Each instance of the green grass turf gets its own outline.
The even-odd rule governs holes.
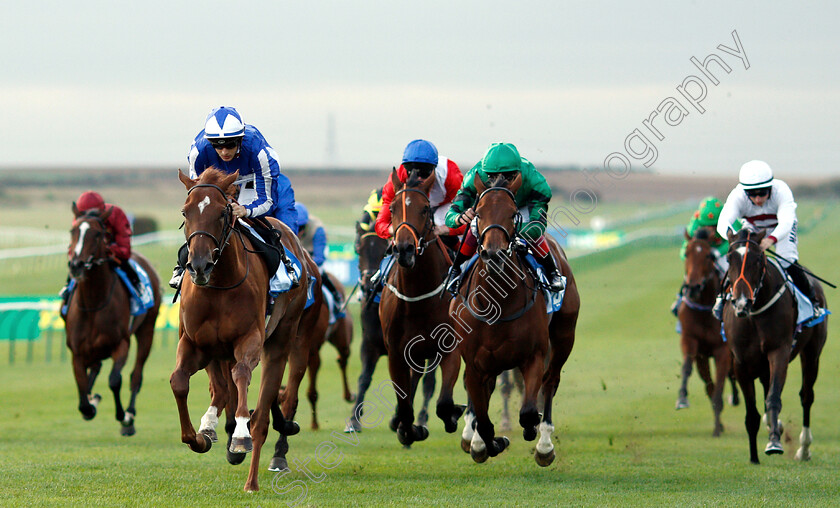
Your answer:
[[[291,439],[290,459],[308,463],[314,480],[298,469],[283,477],[265,471],[272,447],[263,448],[260,493],[242,493],[248,466],[228,466],[219,443],[206,455],[197,455],[180,443],[177,413],[168,382],[175,354],[173,337],[159,338],[146,369],[144,387],[138,402],[137,436],[120,437],[107,384],[108,361],[95,388],[104,397],[96,420],[84,422],[76,409],[77,402],[69,362],[60,363],[57,349],[49,363],[44,362],[44,341],[38,341],[33,363],[27,365],[20,350],[15,364],[10,367],[0,342],[0,399],[0,456],[4,457],[0,482],[0,505],[178,506],[281,506],[297,502],[310,506],[476,506],[836,506],[840,501],[837,472],[840,467],[840,395],[837,390],[840,355],[833,326],[823,353],[812,414],[813,460],[804,464],[794,460],[801,423],[799,362],[792,364],[783,396],[784,456],[762,457],[760,467],[749,464],[743,406],[723,409],[724,435],[712,439],[712,411],[695,372],[689,385],[691,409],[674,411],[681,362],[674,318],[667,312],[681,277],[682,267],[674,248],[642,251],[609,265],[578,272],[582,304],[576,346],[566,366],[555,403],[556,462],[544,469],[533,462],[533,444],[523,441],[519,427],[508,433],[512,448],[483,464],[476,464],[459,449],[459,435],[446,434],[437,418],[431,421],[429,439],[404,450],[385,422],[361,432],[357,446],[340,440],[350,405],[340,400],[335,352],[328,344],[322,351],[323,365],[320,383],[320,431],[308,431],[309,409],[303,398],[296,418],[305,430]],[[828,280],[840,281],[835,250],[840,221],[829,219],[812,228],[799,242],[802,261]],[[199,373],[192,379],[191,414],[196,427],[209,402],[205,373]],[[331,440],[342,461],[327,471],[316,463],[316,448]],[[352,386],[359,372],[358,325],[350,370]],[[385,358],[381,359],[373,386],[388,379]],[[497,420],[501,403],[494,397],[492,413]],[[252,408],[256,395],[257,373],[250,394]],[[129,368],[124,371],[123,397],[127,392]],[[829,302],[837,301],[837,291],[828,290]],[[759,448],[766,442],[766,431],[759,433]],[[455,399],[465,401],[460,386]]]

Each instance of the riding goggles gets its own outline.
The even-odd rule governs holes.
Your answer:
[[[749,197],[762,197],[770,195],[770,187],[763,187],[765,188],[749,189],[745,190],[746,195]]]
[[[211,139],[210,144],[216,149],[225,149],[234,148],[238,147],[241,140],[240,138],[219,138],[217,139]]]

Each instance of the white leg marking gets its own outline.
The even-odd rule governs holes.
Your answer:
[[[471,451],[477,453],[483,452],[486,447],[485,443],[481,437],[478,432],[474,432],[471,441]]]
[[[84,244],[84,240],[87,232],[90,227],[90,224],[86,222],[82,222],[79,227],[78,239],[74,249],[74,253],[76,256],[80,255]]]
[[[554,431],[554,426],[546,423],[547,422],[542,422],[538,428],[540,436],[539,440],[536,446],[536,450],[540,455],[545,455],[551,452],[554,448],[551,438],[551,435]]]
[[[799,437],[800,441],[800,447],[797,451],[794,459],[804,461],[810,460],[811,456],[810,452],[809,447],[812,442],[812,435],[809,427],[803,427]]]
[[[199,429],[199,433],[205,430],[211,430],[215,431],[218,423],[218,418],[219,410],[215,406],[210,406],[205,414],[201,417],[201,424]]]
[[[474,415],[468,412],[464,416],[465,426],[462,432],[462,439],[465,441],[471,441],[476,433],[473,428],[473,423],[475,419]]]
[[[250,418],[246,417],[235,417],[236,425],[232,438],[247,438],[251,437],[247,427],[247,423],[249,422]]]

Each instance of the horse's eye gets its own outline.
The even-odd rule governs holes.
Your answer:
[[[185,216],[185,210],[183,209],[181,209],[181,212],[182,216],[186,217]]]

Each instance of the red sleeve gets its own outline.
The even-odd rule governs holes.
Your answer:
[[[382,206],[378,214],[375,225],[375,230],[378,236],[387,239],[391,236],[388,230],[391,222],[391,216],[390,205],[395,192],[389,176],[389,179],[383,187],[382,194]]]
[[[446,195],[443,203],[451,203],[462,186],[463,175],[455,162],[451,160],[447,160],[447,177],[445,183]]]
[[[110,247],[113,254],[120,260],[126,260],[130,258],[131,254],[131,229],[130,224],[126,215],[119,207],[112,205],[105,205],[110,207],[112,211],[105,222],[113,236],[113,242]]]

